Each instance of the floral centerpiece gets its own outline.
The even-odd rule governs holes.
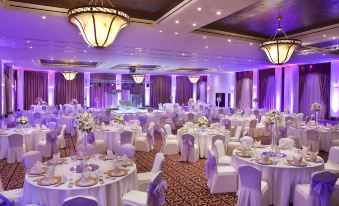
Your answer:
[[[190,105],[194,103],[193,98],[190,98],[188,101],[188,105]]]
[[[277,136],[279,129],[280,126],[283,126],[284,122],[283,120],[283,116],[279,112],[275,110],[271,110],[265,114],[265,118],[263,121],[264,125],[269,126],[271,130],[272,138],[271,145],[272,149],[276,149],[277,140]],[[274,150],[273,152],[275,152]]]
[[[317,124],[318,120],[318,115],[321,110],[321,105],[318,103],[313,103],[311,106],[311,110],[315,113],[314,118],[315,116],[315,121]]]
[[[91,114],[87,112],[83,112],[85,113],[78,113],[75,120],[76,128],[78,128],[81,132],[85,132],[88,133],[93,131],[95,123],[95,121]]]
[[[153,108],[149,107],[148,106],[147,110],[150,114],[151,113],[153,112]]]
[[[203,116],[199,118],[198,121],[198,126],[201,128],[205,129],[207,127],[208,123],[208,119],[204,116]]]
[[[41,104],[43,105],[47,105],[47,102],[46,101],[42,101]]]
[[[285,108],[284,111],[285,114],[289,114],[290,112],[289,108]]]
[[[43,100],[41,100],[43,99],[39,97],[35,99],[37,100],[36,101],[37,105],[40,105]]]
[[[217,97],[217,100],[216,98],[218,105],[218,107],[220,107],[221,97]]]
[[[236,116],[242,116],[243,114],[243,110],[239,109],[237,109],[235,113]]]
[[[17,117],[16,122],[22,125],[26,125],[28,122],[28,118],[24,116],[22,116],[18,118]]]
[[[78,103],[77,99],[72,99],[70,103],[70,104],[75,105],[79,104]]]
[[[121,115],[115,115],[114,119],[114,123],[119,124],[123,124],[124,122],[124,117]]]

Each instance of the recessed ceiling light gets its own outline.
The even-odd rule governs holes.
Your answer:
[[[51,58],[49,59],[52,61],[55,59]]]
[[[185,53],[182,53],[182,56],[185,56]]]
[[[173,33],[176,35],[178,35],[178,32]]]
[[[205,62],[209,60],[205,59],[204,62],[205,60]]]
[[[175,23],[178,24],[181,22],[178,20],[176,20]]]
[[[28,48],[32,49],[34,47],[31,46]]]
[[[208,49],[208,45],[206,45],[205,48]]]
[[[221,59],[220,55],[219,57],[218,55],[218,59]]]
[[[87,50],[84,50],[84,53],[87,53]]]
[[[217,10],[216,15],[221,15],[221,13],[222,12],[218,11]]]
[[[130,52],[130,56],[133,56],[135,54],[131,53]]]
[[[199,7],[198,6],[197,11],[202,11],[202,9],[203,8]]]
[[[48,18],[45,16],[40,17],[44,20]]]
[[[334,37],[333,35],[332,39],[336,39],[335,35]]]
[[[88,45],[87,47],[89,48],[92,47]]]
[[[323,53],[323,57],[324,56],[327,54]]]
[[[30,43],[30,40],[25,41],[28,43]]]
[[[34,62],[34,60],[30,60],[33,62]]]
[[[164,31],[160,30],[158,31],[161,33]]]
[[[226,40],[229,42],[231,42],[231,39]]]
[[[208,37],[204,36],[203,35],[203,39],[206,39]]]
[[[250,46],[254,45],[252,44],[254,43],[250,42]]]
[[[328,35],[325,34],[321,36],[325,37]]]
[[[192,24],[194,27],[198,25],[195,23]]]

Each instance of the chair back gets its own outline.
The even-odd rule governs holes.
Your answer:
[[[235,134],[235,138],[238,140],[240,140],[240,138],[242,131],[242,127],[241,126],[237,126],[236,129]]]
[[[310,150],[310,151],[317,152],[318,152],[319,148],[319,131],[312,129],[306,131],[306,147],[307,145]]]
[[[253,191],[261,191],[261,178],[262,174],[261,171],[252,166],[240,166],[238,170],[239,171],[240,187],[239,185],[240,190],[244,188],[249,189]]]
[[[10,148],[18,148],[23,147],[23,135],[19,134],[12,134],[8,136],[8,144]]]
[[[225,129],[229,130],[230,132],[231,128],[231,121],[229,119],[225,118],[222,120],[222,121],[225,127]]]
[[[165,202],[165,191],[167,187],[166,181],[163,178],[163,173],[164,172],[160,171],[158,172],[152,176],[151,180],[148,186],[147,193],[147,205],[158,206],[163,205]]]
[[[35,108],[32,104],[30,107],[30,111],[34,111]]]
[[[164,127],[166,134],[167,135],[171,135],[172,133],[171,125],[170,124],[166,124]]]
[[[155,156],[154,162],[152,168],[151,172],[152,174],[156,174],[157,172],[161,171],[164,163],[165,158],[163,153],[157,153]]]
[[[220,140],[216,140],[215,144],[215,148],[217,153],[217,156],[218,158],[226,156],[225,155],[225,147],[222,141]]]
[[[330,197],[332,193],[335,189],[334,187],[338,178],[338,177],[335,173],[327,171],[319,171],[313,173],[311,179],[310,191],[311,193],[310,195],[312,203],[309,205],[316,205],[327,206],[331,205],[330,202]]]
[[[50,122],[48,123],[47,124],[47,128],[49,128],[51,130],[55,130],[57,126],[58,125],[54,122]]]
[[[42,159],[42,154],[38,151],[30,151],[32,152],[28,152],[24,154],[23,153],[22,159],[22,163],[24,167],[26,170],[33,167],[38,161],[42,162],[43,158]]]
[[[63,206],[74,206],[78,205],[85,206],[98,206],[98,202],[96,198],[91,196],[73,196],[75,197],[70,197],[65,199],[62,205]]]
[[[184,161],[190,161],[190,158],[191,154],[194,150],[194,145],[195,137],[193,135],[189,134],[183,134],[181,138],[182,140],[182,145],[183,145],[181,158],[183,162]]]
[[[139,117],[140,125],[143,127],[147,122],[147,117],[143,115],[142,115],[140,116]]]
[[[329,160],[338,164],[339,164],[339,157],[338,159],[339,155],[339,146],[332,146],[330,149],[329,154],[329,158],[328,158]]]
[[[213,137],[212,135],[211,144],[212,148],[215,149],[215,142],[218,140],[222,141],[222,142],[225,146],[226,142],[226,137],[222,135],[214,135]]]
[[[215,156],[213,152],[209,148],[207,152],[208,155],[207,159],[205,163],[205,177],[207,178],[207,182],[209,189],[210,187],[212,182],[212,178],[215,173],[216,173],[217,169],[217,161]]]
[[[42,110],[45,111],[47,110],[47,106],[46,105],[42,105]]]
[[[284,148],[287,148],[292,149],[295,145],[295,141],[293,139],[289,138],[281,138],[279,141],[279,146],[284,146]]]
[[[123,131],[120,135],[120,141],[121,145],[126,144],[132,144],[132,135],[134,134],[130,131]]]
[[[240,138],[240,144],[253,145],[254,143],[254,139],[252,137],[248,136],[243,136],[245,137]]]
[[[256,128],[257,124],[257,119],[252,119],[250,122],[250,126],[248,127],[252,128]]]
[[[187,121],[190,122],[194,122],[194,114],[192,113],[188,113],[187,116]]]
[[[36,111],[33,115],[33,119],[36,120],[40,120],[42,116],[41,113],[37,112]]]

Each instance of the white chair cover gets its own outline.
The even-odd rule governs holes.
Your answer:
[[[24,167],[26,170],[33,167],[38,161],[42,162],[42,156],[41,152],[37,151],[30,151],[26,153],[22,156],[22,163]]]
[[[13,134],[8,136],[8,150],[7,163],[15,163],[16,161],[21,162],[23,151],[23,135],[19,134]]]
[[[183,146],[181,154],[181,161],[195,162],[195,150],[194,146],[195,142],[195,137],[190,134],[183,134],[181,138],[182,138],[182,142]]]
[[[248,136],[243,136],[245,137],[240,138],[240,144],[253,145],[254,143],[254,139],[252,137]]]
[[[311,129],[312,130],[307,130],[306,133],[306,145],[304,145],[308,147],[310,151],[315,152],[319,152],[319,131]]]
[[[339,146],[333,146],[332,148],[331,146],[329,153],[329,157],[328,159],[333,162],[339,164]]]
[[[288,149],[292,149],[295,145],[295,141],[293,139],[289,138],[281,138],[279,141],[279,146],[282,146],[287,149],[288,147]]]

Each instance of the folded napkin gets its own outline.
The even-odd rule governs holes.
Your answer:
[[[301,164],[303,156],[301,153],[295,153],[297,154],[293,154],[293,163],[296,164]]]
[[[47,129],[46,125],[43,124],[41,128],[43,129]]]
[[[113,150],[107,149],[107,153],[106,158],[111,159],[113,159],[114,155],[112,151]]]
[[[254,145],[257,146],[261,146],[261,140],[257,141],[256,140]]]
[[[309,149],[307,146],[302,146],[302,151],[304,154],[308,154],[307,153]]]
[[[32,172],[40,172],[42,170],[43,166],[43,165],[39,160],[38,163],[37,161],[31,169]]]
[[[35,128],[38,129],[40,129],[40,125],[38,123]]]
[[[282,142],[282,143],[278,145],[282,148],[286,148],[287,144],[286,146],[286,142]]]
[[[56,153],[58,154],[54,154],[52,158],[52,161],[54,165],[57,164],[60,158],[60,153]]]
[[[51,168],[50,166],[45,176],[44,177],[44,181],[48,183],[52,181],[55,175],[55,168],[53,165]]]
[[[121,166],[120,166],[119,162],[115,159],[113,159],[112,164],[112,170],[115,171],[119,170]]]
[[[122,160],[123,164],[127,164],[127,163],[129,159],[125,153],[122,158]]]

